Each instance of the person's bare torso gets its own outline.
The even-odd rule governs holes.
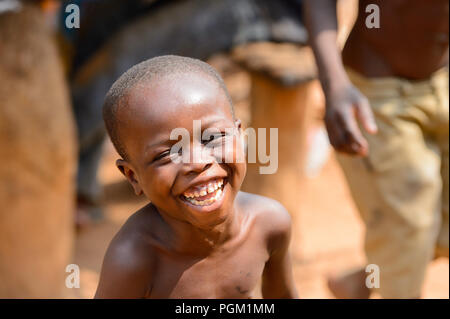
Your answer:
[[[157,263],[154,268],[154,276],[146,298],[170,299],[185,298],[227,298],[246,299],[255,297],[255,291],[262,276],[265,264],[269,258],[266,238],[258,225],[258,214],[247,214],[242,221],[242,226],[238,235],[215,252],[204,258],[173,253],[166,247],[157,250]]]
[[[265,263],[268,257],[267,251],[259,247],[245,248],[252,243],[244,242],[236,250],[232,249],[229,252],[216,257],[212,256],[204,259],[199,259],[187,257],[160,256],[155,274],[154,280],[146,298],[240,298],[246,299],[254,297],[255,289],[262,275]]]
[[[435,71],[448,64],[449,0],[360,0],[358,18],[345,46],[343,53],[343,60],[345,65],[369,77],[397,76],[412,79],[424,79],[430,76]],[[380,28],[366,28],[366,17],[371,13],[366,13],[365,9],[370,4],[377,4],[380,10]]]

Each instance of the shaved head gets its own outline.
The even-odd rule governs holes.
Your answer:
[[[119,130],[120,119],[118,117],[118,111],[127,107],[127,96],[133,89],[139,86],[148,86],[155,82],[171,75],[191,73],[199,74],[203,75],[216,82],[219,87],[223,90],[230,105],[232,115],[234,118],[234,113],[231,98],[221,77],[210,65],[200,60],[192,58],[170,55],[153,58],[140,63],[131,68],[121,76],[112,86],[106,95],[103,107],[103,116],[106,128],[113,144],[121,157],[126,160],[127,156],[126,149],[120,137]]]

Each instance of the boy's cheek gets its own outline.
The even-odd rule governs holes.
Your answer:
[[[240,188],[246,174],[247,166],[246,160],[245,157],[245,153],[243,149],[237,146],[234,150],[233,155],[232,153],[233,160],[232,162],[227,164],[232,168],[232,169],[234,173],[233,179],[235,180],[235,187]]]
[[[235,150],[236,163],[246,168],[246,153],[244,147],[240,142],[240,140],[236,141],[239,143],[236,147]]]
[[[241,185],[244,179],[246,174],[247,166],[246,162],[242,162],[244,163],[237,163],[237,171],[239,172],[238,174],[239,182]]]
[[[222,163],[246,163],[244,147],[243,148],[242,140],[238,137],[240,136],[233,136],[235,137],[231,139],[226,142],[223,149],[221,150],[223,151],[222,155],[223,155],[221,159]]]
[[[247,166],[246,158],[246,154],[244,145],[243,140],[239,134],[236,139],[235,149],[236,159],[236,170],[238,173],[239,182],[241,185],[243,181],[246,174]]]
[[[160,209],[167,212],[172,211],[176,206],[175,200],[170,192],[170,187],[169,189],[165,187],[160,184],[153,184],[148,186],[144,192],[148,200],[154,205]]]
[[[170,193],[171,188],[173,179],[174,179],[173,175],[170,171],[164,170],[154,170],[146,174],[142,180],[143,181],[142,186],[143,191],[147,198],[153,202],[158,200],[158,198],[167,199],[167,197]]]

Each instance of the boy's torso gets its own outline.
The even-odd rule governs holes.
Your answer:
[[[268,254],[262,242],[255,246],[255,238],[237,245],[226,252],[218,253],[217,256],[211,256],[201,259],[180,256],[159,256],[158,265],[154,274],[154,280],[151,285],[147,298],[252,298],[264,268],[265,263],[268,258]],[[252,237],[255,235],[248,235]]]
[[[146,298],[241,298],[245,299],[254,297],[255,290],[262,276],[265,264],[269,257],[267,238],[266,234],[261,227],[261,214],[257,205],[253,207],[247,203],[239,211],[245,216],[242,220],[240,230],[238,234],[208,256],[200,257],[176,254],[166,249],[157,249],[154,257],[155,265],[153,270],[152,281],[149,286]],[[241,198],[246,195],[239,194]]]

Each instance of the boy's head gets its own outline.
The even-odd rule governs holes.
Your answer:
[[[116,164],[132,185],[137,194],[145,194],[159,210],[174,218],[189,222],[197,227],[206,228],[213,226],[225,220],[232,208],[233,202],[245,175],[245,163],[229,162],[225,158],[243,158],[244,151],[241,138],[240,122],[234,119],[232,103],[222,79],[212,67],[199,60],[176,56],[161,56],[141,63],[133,67],[124,74],[113,84],[106,97],[103,111],[106,127],[113,143],[122,158]],[[189,132],[190,139],[177,139],[176,129]],[[201,135],[195,133],[195,121],[201,121]],[[199,161],[192,157],[196,151],[202,154]],[[181,145],[180,154],[173,151],[175,145]],[[204,140],[206,131],[214,132]],[[231,143],[232,147],[223,147],[227,144]],[[188,149],[188,162],[185,156]],[[233,134],[229,133],[234,128]]]

